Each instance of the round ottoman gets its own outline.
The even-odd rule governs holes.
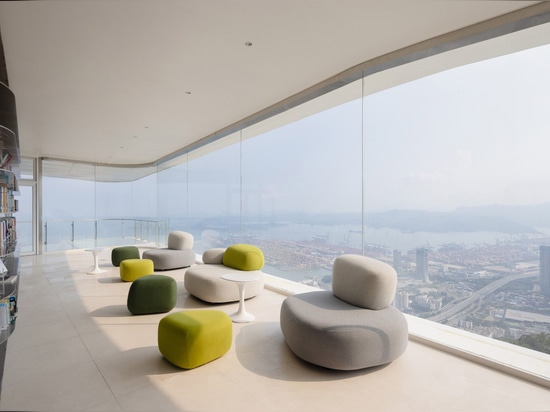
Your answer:
[[[111,259],[112,263],[115,267],[119,267],[121,262],[126,259],[139,259],[140,257],[139,249],[134,246],[124,246],[120,247],[116,247],[112,249],[111,255]]]
[[[212,361],[222,356],[229,351],[232,341],[232,322],[229,316],[224,312],[216,310],[189,310],[170,314],[161,319],[158,326],[158,346],[161,353],[169,362],[181,368],[192,369]]]
[[[132,282],[137,279],[144,276],[150,275],[154,273],[154,268],[153,261],[148,259],[124,259],[120,264],[120,276],[123,281],[128,282]]]
[[[408,342],[408,325],[405,316],[391,304],[395,294],[397,282],[397,274],[394,268],[382,261],[359,255],[347,254],[339,256],[334,260],[332,278],[332,291],[319,291],[303,293],[288,297],[283,301],[280,313],[280,326],[288,346],[299,357],[311,363],[328,368],[340,370],[354,370],[386,364],[396,359],[405,352]]]
[[[386,364],[396,359],[405,352],[408,342],[408,326],[404,315],[392,306],[377,310],[364,309],[350,304],[336,297],[330,290],[298,294],[287,298],[283,302],[280,314],[280,325],[287,344],[297,356],[313,364],[336,370],[354,370]]]
[[[127,301],[127,308],[132,314],[137,315],[160,313],[168,312],[175,307],[177,299],[177,286],[176,282],[172,277],[163,275],[150,275],[138,278],[132,284],[129,290]]]

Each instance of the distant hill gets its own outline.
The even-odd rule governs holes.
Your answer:
[[[387,212],[367,214],[365,218],[367,226],[377,228],[390,228],[399,230],[405,232],[476,232],[480,231],[497,232],[510,234],[523,233],[536,233],[536,230],[530,225],[518,222],[504,216],[498,216],[470,211],[438,212],[422,211],[400,210],[394,210]]]
[[[370,213],[365,214],[365,226],[373,228],[389,228],[407,232],[477,232],[481,231],[507,233],[505,234],[536,233],[536,228],[550,227],[550,204],[531,206],[498,206],[462,207],[450,212],[444,212],[413,210],[393,210],[384,212]],[[291,222],[319,225],[358,224],[362,221],[360,214],[340,214],[334,213],[312,214],[296,212],[277,216],[277,219],[285,220]]]
[[[542,203],[544,204],[512,206],[508,205],[493,205],[474,207],[463,207],[456,209],[455,213],[462,215],[468,215],[500,217],[522,224],[537,228],[550,227],[550,203]]]
[[[374,228],[388,228],[408,232],[497,232],[509,234],[537,233],[537,228],[550,227],[550,203],[545,204],[521,206],[493,205],[474,207],[462,207],[450,212],[444,212],[413,210],[393,210],[384,212],[368,213],[364,216],[364,222],[367,227]],[[363,217],[358,213],[334,213],[312,214],[301,211],[274,213],[267,222],[265,216],[250,217],[242,223],[237,215],[234,219],[224,217],[199,219],[195,224],[199,228],[207,226],[238,230],[241,224],[258,229],[295,223],[317,225],[348,225],[357,226],[361,224]]]

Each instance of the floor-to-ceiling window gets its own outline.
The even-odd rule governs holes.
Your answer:
[[[243,130],[242,156],[242,196],[243,236],[262,247],[267,257],[266,270],[271,274],[321,287],[329,287],[332,263],[335,257],[343,253],[362,253],[361,233],[362,225],[361,211],[362,199],[362,151],[361,82],[356,82],[329,96],[323,96],[299,107],[285,112],[259,125],[252,126]]]
[[[112,180],[99,179],[98,168],[79,171],[79,178],[70,169],[61,177],[44,177],[44,220],[58,223],[60,232],[68,220],[124,218],[166,221],[167,230],[186,230],[194,235],[196,252],[240,242],[256,243],[265,251],[267,273],[329,290],[333,258],[344,253],[364,254],[392,264],[398,272],[399,282],[395,305],[407,313],[479,334],[547,351],[550,328],[550,275],[544,268],[545,247],[550,245],[550,192],[546,191],[550,170],[546,161],[550,83],[550,46],[542,46],[500,57],[411,76],[417,69],[411,64],[400,68],[399,81],[389,81],[381,74],[369,74],[341,88],[193,150],[154,169],[132,173],[122,179],[112,179],[113,170],[102,169]]]
[[[549,244],[550,203],[548,152],[550,74],[550,45],[536,48],[444,71],[364,97],[365,169],[365,223],[366,254],[376,253],[393,265],[400,275],[395,305],[405,312],[482,335],[514,342],[550,353],[550,294],[544,287],[548,276],[540,265],[540,247]]]
[[[157,169],[153,167],[133,168],[97,166],[94,191],[95,195],[95,206],[96,238],[100,240],[102,244],[122,244],[138,242],[161,244],[165,241],[166,233],[165,224],[157,219],[158,213],[157,180],[156,173]]]
[[[157,200],[158,219],[166,223],[166,231],[181,230],[189,232],[196,236],[196,232],[192,231],[188,210],[189,197],[188,192],[188,168],[189,164],[187,155],[183,155],[169,162],[166,162],[159,166],[157,177]]]
[[[35,159],[23,158],[19,167],[20,177],[18,182],[19,186],[19,192],[17,196],[18,206],[18,210],[16,214],[17,224],[18,244],[21,254],[35,254],[38,248],[37,237],[38,233],[36,206],[37,208],[37,186],[36,163]]]
[[[158,219],[157,203],[158,199],[156,167],[130,168],[77,163],[68,161],[47,159],[42,161],[42,183],[43,193],[41,207],[42,213],[40,217],[42,228],[41,244],[44,252],[61,250],[140,243],[162,244],[166,238],[166,223]]]
[[[90,247],[93,243],[95,228],[95,195],[94,191],[95,183],[95,166],[90,164],[80,164],[71,162],[43,160],[42,165],[43,174],[42,179],[42,243],[43,251],[67,250],[77,247]]]
[[[229,136],[223,140],[201,148],[188,155],[188,183],[187,202],[188,210],[187,231],[193,232],[195,239],[195,249],[199,253],[209,248],[226,245],[229,238],[233,244],[241,241],[241,191],[240,134],[236,133]]]
[[[395,305],[405,312],[479,334],[529,346],[527,335],[540,342],[535,350],[549,351],[545,337],[550,331],[550,301],[540,267],[541,247],[547,244],[550,196],[545,189],[549,170],[545,161],[548,105],[546,97],[550,91],[550,52],[548,45],[427,75],[389,88],[373,91],[380,77],[374,76],[349,85],[340,105],[324,105],[321,111],[291,110],[232,136],[219,151],[216,146],[205,146],[187,163],[192,189],[188,189],[189,215],[201,249],[244,241],[259,244],[266,253],[266,272],[328,290],[333,258],[342,253],[361,253],[391,263],[400,275]]]

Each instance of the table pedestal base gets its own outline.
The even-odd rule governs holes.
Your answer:
[[[236,275],[228,274],[221,277],[226,280],[232,281],[237,283],[239,294],[239,307],[237,311],[229,315],[233,322],[240,323],[250,322],[255,319],[255,316],[247,312],[245,308],[245,290],[246,282],[251,281],[256,279],[245,275]]]
[[[231,321],[238,323],[242,323],[249,322],[255,319],[255,316],[247,312],[245,308],[244,298],[245,294],[245,289],[246,283],[242,282],[237,283],[239,290],[239,294],[240,298],[238,311],[230,315]]]
[[[106,270],[100,269],[99,264],[99,253],[105,249],[103,248],[96,248],[92,249],[86,249],[93,254],[94,258],[94,267],[92,271],[88,272],[87,273],[92,275],[106,272]]]

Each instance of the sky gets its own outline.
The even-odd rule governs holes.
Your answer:
[[[391,109],[395,120],[387,123],[375,133],[372,160],[381,159],[375,153],[392,141],[396,150],[391,170],[380,182],[380,191],[385,190],[387,201],[421,208],[450,209],[463,205],[504,204],[530,204],[550,201],[549,192],[543,189],[550,183],[550,169],[548,161],[550,150],[550,99],[550,46],[545,46],[519,53],[454,69],[388,90],[367,98],[368,108],[364,111],[381,118]]]
[[[493,204],[530,204],[550,202],[550,173],[549,159],[550,151],[550,46],[544,46],[511,55],[450,70],[386,90],[285,127],[258,138],[256,146],[263,145],[266,156],[260,158],[263,167],[256,166],[256,177],[265,181],[285,181],[274,192],[288,201],[297,193],[302,193],[308,210],[328,211],[344,210],[355,205],[353,196],[348,196],[360,182],[358,151],[362,151],[360,138],[364,136],[365,206],[371,210],[406,209],[451,210],[457,207]],[[363,119],[356,115],[358,110],[364,111]]]

